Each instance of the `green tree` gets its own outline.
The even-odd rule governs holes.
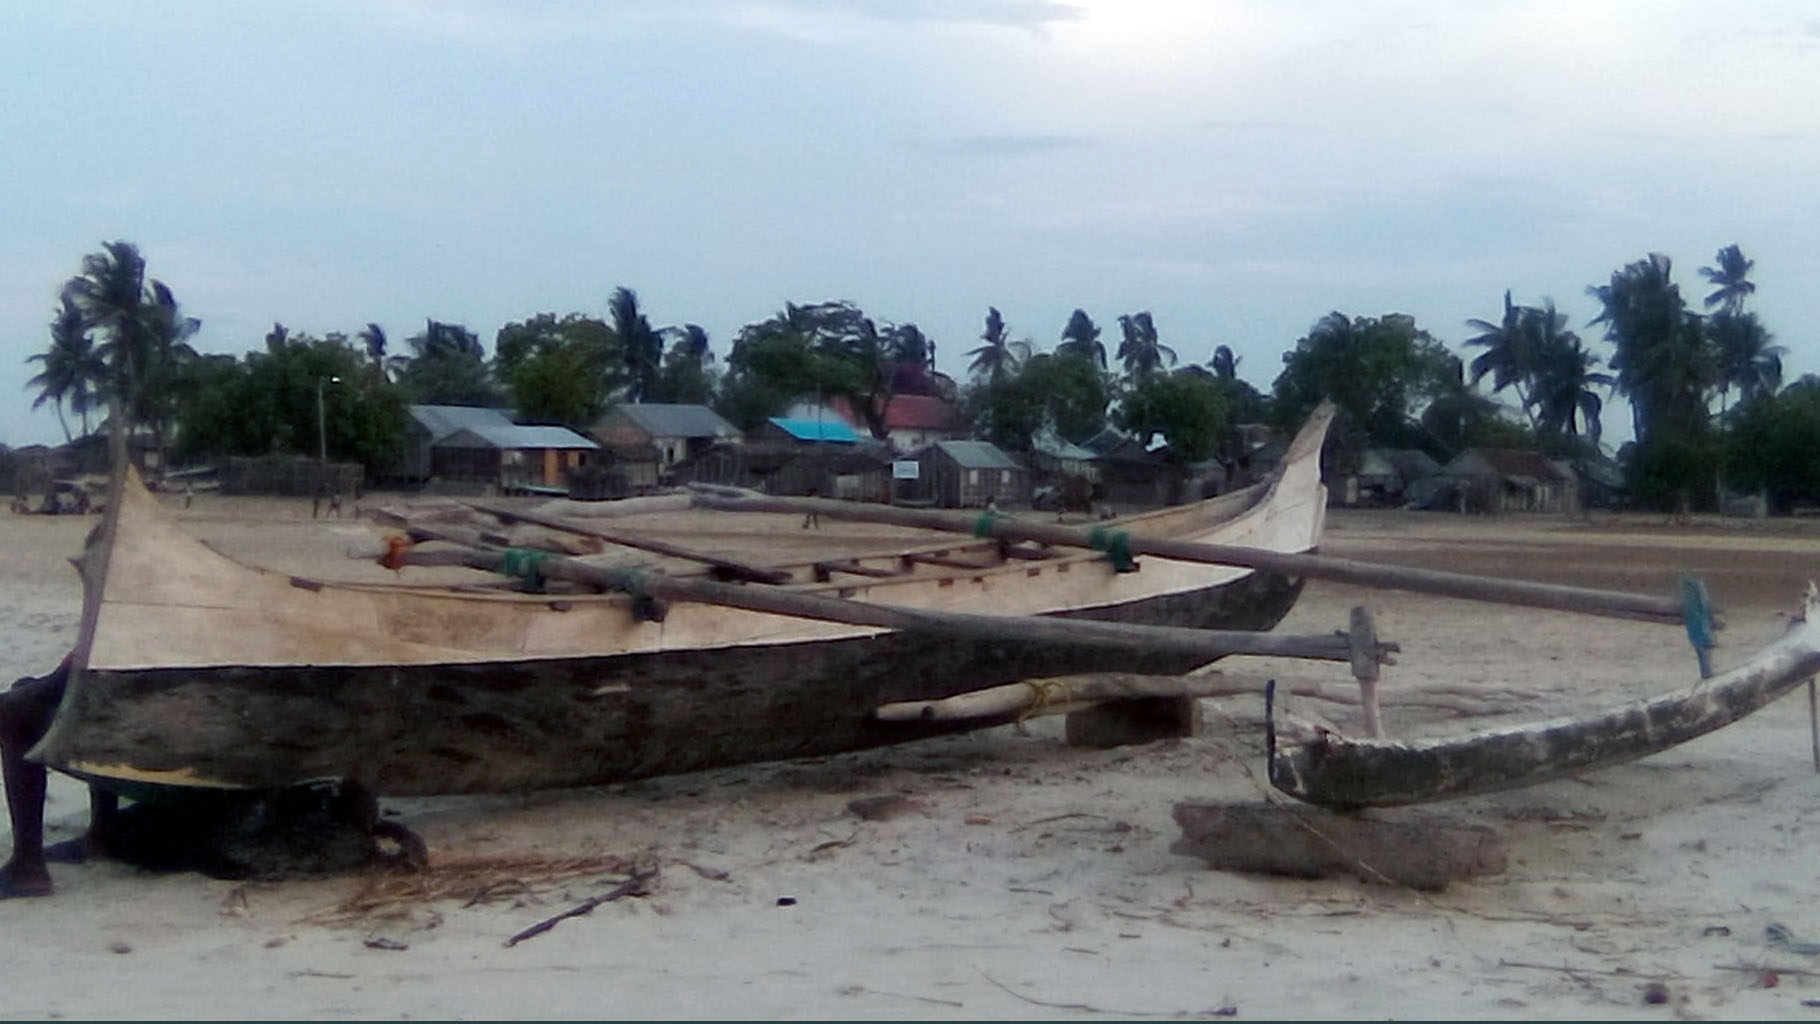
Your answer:
[[[1320,401],[1331,398],[1337,408],[1334,439],[1337,470],[1350,472],[1368,446],[1413,447],[1422,435],[1414,420],[1417,413],[1446,388],[1446,375],[1451,371],[1450,352],[1405,314],[1390,314],[1379,318],[1347,316],[1337,312],[1325,316],[1283,357],[1284,369],[1273,383],[1273,414],[1280,426],[1290,427],[1303,421]]]
[[[1015,373],[1005,373],[996,381],[988,379],[970,388],[962,406],[975,434],[1011,451],[1029,451],[1034,438],[1049,433],[1079,443],[1104,429],[1107,421],[1106,408],[1110,397],[1104,375],[1085,358],[1039,353],[1023,363]]]
[[[463,326],[429,319],[423,332],[406,339],[413,353],[407,357],[392,357],[391,365],[397,369],[397,381],[413,403],[477,406],[496,406],[503,402],[504,396],[488,365],[484,347],[476,335]]]
[[[617,371],[617,337],[604,321],[574,313],[558,318],[553,313],[543,313],[529,319],[504,325],[496,335],[494,364],[497,375],[505,385],[517,412],[530,421],[561,424],[583,432],[601,416],[612,395]]]
[[[1808,374],[1778,393],[1766,394],[1738,408],[1726,440],[1728,469],[1735,483],[1747,491],[1761,489],[1767,492],[1772,510],[1787,513],[1793,505],[1820,504],[1820,461],[1813,454],[1820,449],[1820,377]]]
[[[258,456],[269,454],[317,455],[319,439],[331,460],[361,462],[372,473],[391,460],[402,444],[407,416],[404,390],[373,371],[371,356],[364,344],[351,344],[341,334],[319,339],[303,333],[274,329],[262,351],[248,352],[242,360],[229,356],[207,356],[189,363],[177,416],[180,457],[190,459],[231,455]]]
[[[815,307],[786,303],[784,310],[768,319],[744,325],[736,336],[727,361],[728,369],[716,407],[728,420],[743,429],[751,429],[786,410],[791,403],[802,399],[824,399],[837,392],[832,385],[841,372],[835,357],[830,357],[820,344],[823,323]]]
[[[1221,388],[1213,377],[1185,369],[1174,373],[1145,373],[1137,377],[1121,398],[1113,423],[1147,444],[1158,434],[1167,442],[1169,458],[1186,463],[1202,461],[1212,456],[1225,436],[1227,425],[1227,412]]]
[[[665,328],[663,333],[670,340],[655,392],[655,401],[694,404],[712,404],[717,392],[716,376],[712,368],[715,361],[708,334],[699,324],[688,323],[682,326]]]
[[[31,406],[34,410],[47,402],[52,402],[67,442],[72,440],[64,412],[64,406],[81,418],[83,436],[90,433],[89,412],[98,407],[108,369],[97,352],[85,318],[72,299],[66,294],[61,300],[59,311],[50,325],[51,344],[47,351],[28,357],[27,362],[41,362],[44,368],[29,380],[25,386],[40,388],[40,393]]]
[[[721,412],[733,422],[747,428],[783,411],[792,401],[844,397],[876,439],[887,436],[884,419],[898,358],[893,339],[878,330],[875,322],[850,302],[833,301],[807,305],[787,304],[781,313],[742,328],[729,355],[729,375],[723,386]]]

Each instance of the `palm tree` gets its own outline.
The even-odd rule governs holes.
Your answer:
[[[145,314],[148,349],[152,356],[148,361],[135,417],[151,428],[156,450],[163,452],[165,438],[176,416],[180,389],[184,388],[187,365],[198,356],[188,341],[200,330],[200,319],[182,315],[179,305],[170,289],[161,281],[153,280]]]
[[[200,327],[198,319],[182,316],[171,289],[156,279],[146,283],[144,259],[130,242],[104,242],[103,251],[84,256],[81,273],[65,284],[64,295],[80,310],[88,329],[100,332],[102,339],[94,353],[107,367],[106,388],[115,424],[115,458],[124,457],[125,435],[130,422],[148,426],[160,448],[172,415],[183,362],[196,354],[186,342]]]
[[[1217,346],[1209,363],[1217,379],[1224,381],[1236,381],[1236,367],[1242,358],[1236,356],[1229,346],[1222,344]]]
[[[100,332],[103,338],[96,350],[108,367],[106,385],[109,401],[131,399],[132,383],[142,379],[142,369],[148,358],[142,319],[145,288],[145,263],[134,244],[117,240],[103,244],[103,251],[84,256],[81,273],[65,284],[64,295],[80,310],[89,329]]]
[[[1529,309],[1536,354],[1531,394],[1536,406],[1536,422],[1540,433],[1546,437],[1579,436],[1583,425],[1585,435],[1596,445],[1601,434],[1603,401],[1593,386],[1610,387],[1616,382],[1612,376],[1595,370],[1602,362],[1596,355],[1584,349],[1577,335],[1565,329],[1566,318],[1549,301],[1543,309]]]
[[[670,350],[673,355],[698,367],[704,367],[713,363],[716,359],[711,351],[709,337],[705,329],[698,324],[688,323],[678,327],[665,328],[664,333],[674,338]]]
[[[1485,376],[1491,376],[1493,394],[1509,388],[1514,389],[1521,407],[1533,426],[1537,425],[1529,391],[1535,364],[1532,324],[1526,321],[1524,307],[1516,307],[1508,290],[1504,293],[1504,309],[1502,319],[1496,324],[1482,319],[1467,320],[1467,326],[1481,332],[1464,343],[1470,347],[1484,347],[1486,351],[1473,359],[1470,365],[1471,383],[1476,386]]]
[[[1782,375],[1782,357],[1787,351],[1786,347],[1772,343],[1772,336],[1763,328],[1755,313],[1727,313],[1714,314],[1706,323],[1706,335],[1711,343],[1717,368],[1716,384],[1721,396],[1721,421],[1725,421],[1730,391],[1734,386],[1738,389],[1741,407],[1762,396],[1773,394],[1779,389]]]
[[[621,348],[628,379],[627,402],[641,403],[650,393],[661,367],[663,340],[661,333],[654,329],[639,307],[636,293],[629,288],[618,287],[609,300],[610,321]]]
[[[1741,313],[1744,300],[1755,292],[1756,285],[1748,280],[1748,275],[1754,267],[1754,261],[1745,258],[1738,245],[1734,244],[1718,250],[1715,259],[1715,266],[1701,268],[1700,273],[1717,288],[1704,299],[1705,308],[1711,309],[1718,306],[1724,314],[1736,315]]]
[[[1671,282],[1672,261],[1662,254],[1654,253],[1613,273],[1609,285],[1590,287],[1588,292],[1602,304],[1602,313],[1591,322],[1606,326],[1606,337],[1617,349],[1609,364],[1616,372],[1616,390],[1631,399],[1634,433],[1640,443],[1647,443],[1658,431],[1675,438],[1693,437],[1706,428],[1706,389],[1716,381],[1717,369],[1697,316],[1688,311],[1676,285]]]
[[[1012,341],[1008,339],[1006,324],[996,307],[989,307],[985,323],[985,330],[981,337],[985,344],[967,353],[972,359],[968,371],[977,376],[984,376],[990,382],[999,382],[1005,373],[1014,371],[1032,355],[1032,346],[1026,341]]]
[[[47,351],[28,357],[28,362],[42,362],[43,370],[28,381],[26,386],[41,389],[31,408],[36,409],[48,401],[53,404],[67,442],[72,440],[64,412],[64,405],[82,418],[82,432],[85,437],[90,431],[88,413],[97,403],[106,379],[107,368],[97,354],[83,314],[69,295],[64,295],[58,313],[50,325],[51,345]]]
[[[387,352],[388,338],[383,328],[375,322],[369,322],[357,335],[357,339],[362,343],[369,359],[377,371],[383,375],[387,364]]]
[[[1160,343],[1151,314],[1147,310],[1132,315],[1119,317],[1123,338],[1116,356],[1124,363],[1128,375],[1138,379],[1147,376],[1164,365],[1173,365],[1178,359],[1173,349]]]
[[[1062,340],[1054,350],[1057,356],[1073,356],[1087,359],[1103,370],[1107,367],[1106,347],[1099,341],[1100,329],[1083,310],[1077,308],[1072,314],[1061,335]]]
[[[424,332],[406,339],[413,354],[389,356],[388,365],[412,402],[432,404],[491,405],[501,400],[502,396],[486,360],[484,347],[475,334],[461,325],[427,318]]]
[[[1437,376],[1435,396],[1421,414],[1419,420],[1421,426],[1450,452],[1455,454],[1475,444],[1498,419],[1499,404],[1477,391],[1466,378],[1466,369],[1459,357],[1448,354],[1446,361],[1446,369]]]

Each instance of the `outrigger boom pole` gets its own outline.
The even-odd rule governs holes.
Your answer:
[[[1686,621],[1682,599],[1370,563],[1321,555],[1289,553],[1239,546],[1146,537],[1101,527],[1091,530],[984,515],[972,516],[827,499],[774,497],[748,492],[735,496],[724,490],[696,490],[694,504],[716,510],[804,514],[812,512],[831,519],[871,522],[1066,547],[1112,549],[1180,561],[1243,567],[1289,575],[1477,601],[1515,605],[1677,625]]]

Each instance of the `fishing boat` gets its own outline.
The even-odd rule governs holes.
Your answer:
[[[883,721],[880,705],[943,698],[1027,678],[1109,670],[1178,675],[1227,652],[1270,648],[1226,645],[1217,631],[1270,631],[1297,600],[1303,577],[1272,570],[1134,555],[1131,538],[1203,542],[1292,556],[1318,547],[1326,502],[1319,457],[1332,411],[1322,408],[1299,433],[1270,480],[1208,501],[1131,516],[1095,529],[1079,547],[1035,546],[994,536],[989,514],[964,541],[942,536],[882,555],[753,568],[707,558],[692,574],[591,569],[574,561],[470,545],[455,552],[476,566],[593,585],[557,592],[524,592],[413,583],[339,582],[262,569],[213,550],[189,534],[127,473],[78,564],[86,587],[82,625],[63,699],[32,760],[115,790],[149,787],[270,788],[323,779],[352,780],[381,795],[457,794],[585,785],[722,766],[858,750],[996,724],[1002,719]]]

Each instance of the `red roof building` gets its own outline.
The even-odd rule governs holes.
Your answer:
[[[958,439],[965,434],[959,415],[953,406],[936,396],[902,394],[890,396],[885,400],[884,419],[888,442],[899,451],[916,450],[941,441]],[[858,431],[869,431],[868,425],[844,398],[834,398],[829,406]]]

